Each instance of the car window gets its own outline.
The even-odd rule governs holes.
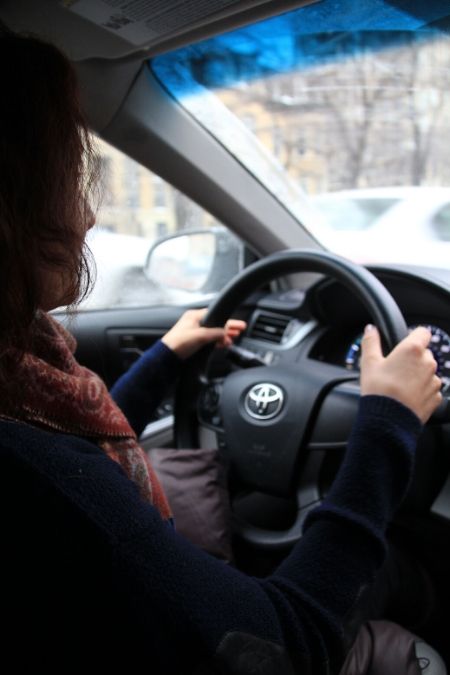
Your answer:
[[[102,195],[95,226],[88,234],[87,242],[96,263],[97,280],[89,296],[80,305],[80,310],[143,306],[159,304],[183,304],[203,299],[208,300],[242,267],[242,245],[233,234],[206,211],[168,183],[101,139],[97,139],[96,143],[99,157]],[[147,262],[150,254],[154,263]],[[151,272],[157,268],[157,275]]]
[[[450,184],[450,165],[445,151],[450,142],[450,36],[440,29],[438,20],[425,26],[401,8],[388,17],[379,3],[362,3],[357,13],[351,0],[325,0],[155,58],[148,65],[186,110],[220,140],[324,245],[359,262],[404,262],[450,267],[450,251],[444,251],[429,225],[437,204],[445,202],[440,192]],[[393,215],[401,212],[393,202],[405,202],[406,221]],[[313,198],[308,201],[312,208],[305,213],[305,195]],[[391,220],[385,217],[393,205]],[[350,192],[356,199],[343,199]]]

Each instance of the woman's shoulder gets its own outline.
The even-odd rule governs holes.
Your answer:
[[[35,462],[40,459],[44,460],[48,456],[54,454],[55,450],[68,454],[72,452],[79,455],[94,455],[103,453],[95,444],[79,437],[57,431],[48,431],[31,424],[11,418],[0,416],[0,457],[13,456],[24,459],[28,457]]]
[[[73,435],[45,430],[24,422],[0,418],[0,465],[11,473],[34,475],[36,482],[40,480],[52,484],[61,492],[70,492],[69,488],[75,480],[79,483],[84,483],[89,478],[95,481],[112,480],[108,477],[122,477],[123,473],[119,465],[108,457],[95,443],[83,438]]]
[[[103,450],[88,440],[75,436],[43,430],[31,425],[11,420],[0,419],[0,473],[8,483],[12,492],[28,500],[27,489],[23,489],[25,484],[32,487],[33,492],[51,495],[72,508],[75,512],[82,513],[96,526],[115,539],[131,536],[135,528],[140,529],[140,519],[148,517],[160,519],[156,509],[142,501],[136,486],[126,475],[118,463],[109,458]]]

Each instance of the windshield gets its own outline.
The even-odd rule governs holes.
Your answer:
[[[450,267],[450,187],[450,163],[447,149],[450,145],[450,65],[448,1],[407,3],[372,0],[355,4],[354,0],[326,0],[156,58],[150,63],[154,72],[174,96],[252,172],[325,246],[358,262],[403,262]],[[399,8],[406,4],[414,5],[415,16]]]

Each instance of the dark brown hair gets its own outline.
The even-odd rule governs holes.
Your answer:
[[[85,249],[80,257],[83,236],[80,232],[80,222],[85,222],[95,194],[97,164],[86,122],[82,112],[76,74],[70,62],[56,47],[33,36],[17,35],[0,25],[0,64],[2,95],[0,107],[0,380],[5,377],[6,355],[23,353],[31,344],[33,322],[43,294],[39,270],[43,264],[64,268],[74,285],[73,296],[84,297],[90,285],[90,276]]]

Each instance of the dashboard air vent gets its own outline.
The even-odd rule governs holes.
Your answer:
[[[255,339],[262,340],[277,344],[281,344],[286,329],[292,319],[286,316],[264,313],[266,312],[260,312],[256,317],[250,328],[248,337]]]

